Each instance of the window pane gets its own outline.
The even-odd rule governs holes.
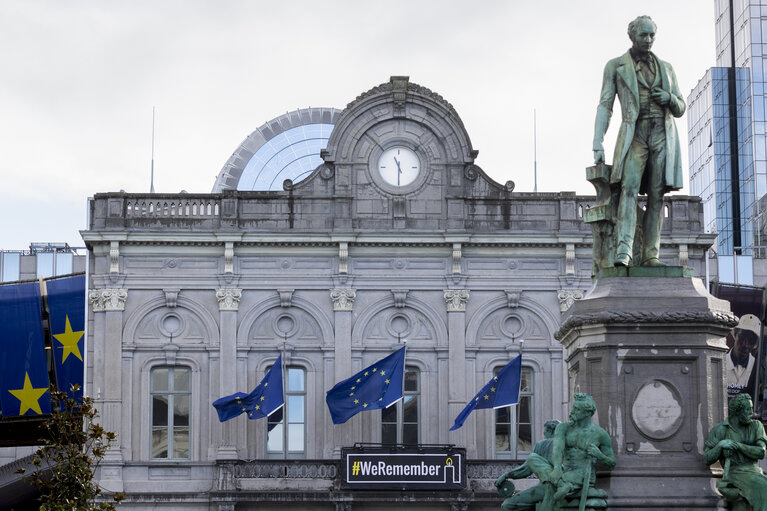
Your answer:
[[[520,396],[518,408],[519,418],[520,423],[530,423],[530,396]]]
[[[301,396],[288,396],[288,423],[304,423],[304,396],[300,395]]]
[[[73,254],[69,253],[56,253],[56,270],[56,275],[64,275],[72,273],[73,269]]]
[[[303,424],[288,424],[288,450],[291,452],[302,452],[304,449],[304,428]]]
[[[396,423],[397,419],[397,408],[398,408],[397,404],[394,404],[382,410],[382,422],[387,423]]]
[[[175,395],[173,401],[173,414],[174,412],[173,423],[174,426],[189,426],[189,410],[190,402],[189,395]]]
[[[381,431],[382,433],[382,437],[381,441],[385,444],[393,444],[397,443],[397,430],[396,423],[386,423],[382,425]]]
[[[404,409],[403,418],[404,422],[414,423],[418,423],[418,400],[416,396],[404,396]]]
[[[20,253],[4,253],[2,261],[3,266],[2,271],[2,281],[6,282],[19,280],[20,276]]]
[[[521,372],[521,379],[520,392],[532,392],[532,372],[528,369],[523,369]]]
[[[408,370],[405,372],[404,383],[404,389],[407,393],[407,391],[418,391],[418,371]]]
[[[189,432],[188,428],[174,428],[173,439],[173,458],[189,458]]]
[[[167,396],[153,396],[152,401],[152,426],[168,426],[168,400]]]
[[[281,452],[283,449],[283,424],[277,424],[268,432],[267,441],[267,450],[273,452]]]
[[[48,277],[53,276],[53,269],[54,253],[38,253],[36,257],[37,269],[36,267],[37,277]]]
[[[530,424],[520,424],[518,437],[517,446],[518,451],[532,451],[532,433]]]
[[[304,391],[304,373],[303,369],[293,368],[288,368],[288,391]]]
[[[510,426],[507,422],[507,424],[496,424],[495,447],[496,452],[509,452],[511,447],[510,438]]]
[[[164,391],[168,390],[168,368],[157,368],[152,371],[152,391]]]
[[[167,428],[153,428],[152,435],[151,458],[168,458],[168,433]]]
[[[496,409],[496,422],[501,423],[510,423],[510,407],[504,407]]]
[[[187,369],[174,369],[173,374],[173,390],[177,392],[180,391],[188,391],[189,389],[190,371]]]
[[[418,424],[403,424],[403,439],[402,443],[407,444],[418,444]]]

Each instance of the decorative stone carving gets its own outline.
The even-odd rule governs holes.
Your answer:
[[[176,308],[177,304],[178,295],[181,289],[163,289],[165,294],[166,302],[166,307],[171,308]]]
[[[446,302],[447,312],[465,312],[470,292],[466,289],[459,289],[455,290],[444,290],[444,298]]]
[[[686,244],[679,244],[679,266],[687,266],[689,262],[689,258],[688,245]]]
[[[291,307],[292,303],[292,297],[295,289],[277,289],[280,297],[280,306],[284,308]]]
[[[567,243],[565,253],[566,271],[566,275],[575,275],[575,243]]]
[[[348,273],[348,242],[339,242],[339,273]]]
[[[105,288],[98,290],[91,290],[89,294],[89,301],[91,304],[94,312],[117,311],[124,311],[126,299],[127,299],[127,289],[109,288]]]
[[[225,242],[224,255],[224,273],[230,274],[234,272],[234,268],[233,261],[234,253],[233,242]]]
[[[462,260],[462,243],[453,243],[452,260],[452,274],[461,274],[462,266],[461,260]]]
[[[324,180],[328,180],[333,177],[335,173],[335,169],[333,163],[325,163],[320,166],[320,177]]]
[[[216,290],[216,297],[219,303],[219,311],[237,311],[242,294],[242,289],[236,288],[222,288]]]
[[[109,260],[110,262],[110,273],[119,273],[119,241],[111,241],[110,244]]]
[[[404,308],[406,304],[406,301],[409,290],[403,289],[393,289],[392,292],[394,299],[394,304],[396,308]]]
[[[508,308],[512,308],[513,309],[519,307],[519,302],[522,292],[517,290],[505,290],[507,298],[507,304]]]
[[[564,289],[558,291],[558,298],[560,306],[560,311],[565,312],[570,309],[574,302],[583,298],[583,291],[581,290]]]
[[[356,297],[356,290],[349,288],[337,288],[331,290],[330,295],[333,302],[333,307],[334,311],[353,311],[353,304]]]
[[[464,170],[464,175],[466,179],[470,181],[474,181],[478,178],[479,174],[479,169],[480,169],[477,165],[471,164],[467,164]]]

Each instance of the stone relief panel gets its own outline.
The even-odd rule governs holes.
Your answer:
[[[406,340],[414,343],[437,344],[437,336],[432,324],[425,314],[415,309],[408,307],[390,307],[380,311],[371,318],[362,330],[363,343],[368,344],[390,344],[399,340]]]
[[[184,344],[200,344],[206,342],[206,330],[202,321],[195,313],[182,307],[160,307],[149,312],[139,321],[134,336],[134,343],[139,344],[169,343],[171,339],[173,343]]]
[[[320,327],[317,321],[306,311],[296,308],[287,309],[280,307],[276,307],[267,310],[254,321],[248,333],[248,342],[252,344],[267,343],[272,343],[276,340],[283,340],[296,344],[305,344],[321,345],[323,341]]]
[[[479,326],[477,337],[478,343],[500,343],[523,339],[527,341],[540,340],[548,342],[552,336],[542,319],[536,313],[521,307],[513,309],[504,308],[496,310],[483,319]]]

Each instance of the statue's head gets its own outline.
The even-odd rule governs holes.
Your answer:
[[[576,393],[573,402],[570,414],[570,422],[573,423],[592,417],[596,411],[596,404],[592,396],[584,393]]]
[[[750,422],[753,414],[753,407],[750,395],[746,394],[739,394],[730,400],[728,408],[729,416],[731,419],[735,419],[744,425]]]
[[[649,16],[643,15],[630,22],[628,28],[628,34],[633,44],[633,49],[639,52],[646,53],[650,51],[654,42],[655,34],[657,30],[657,26]]]
[[[557,420],[548,420],[544,425],[544,438],[552,438],[557,427],[561,422]]]

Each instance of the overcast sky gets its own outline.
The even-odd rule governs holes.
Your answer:
[[[592,163],[591,142],[603,67],[606,61],[625,52],[630,45],[626,24],[640,14],[650,14],[659,26],[654,51],[673,65],[685,98],[714,60],[714,0],[483,0],[474,2],[447,0],[327,0],[323,1],[167,0],[1,0],[0,9],[0,249],[26,249],[32,241],[67,242],[74,246],[84,245],[78,231],[86,227],[86,198],[103,191],[149,192],[150,179],[152,108],[156,107],[155,154],[155,191],[209,193],[220,170],[240,142],[261,124],[290,110],[319,106],[343,108],[362,92],[399,74],[440,94],[456,108],[479,154],[476,163],[497,182],[515,181],[517,191],[533,191],[533,110],[537,112],[538,191],[569,190],[591,195],[593,188],[585,181],[584,168]],[[687,117],[677,120],[687,181]],[[605,146],[610,161],[620,115],[616,111]]]

